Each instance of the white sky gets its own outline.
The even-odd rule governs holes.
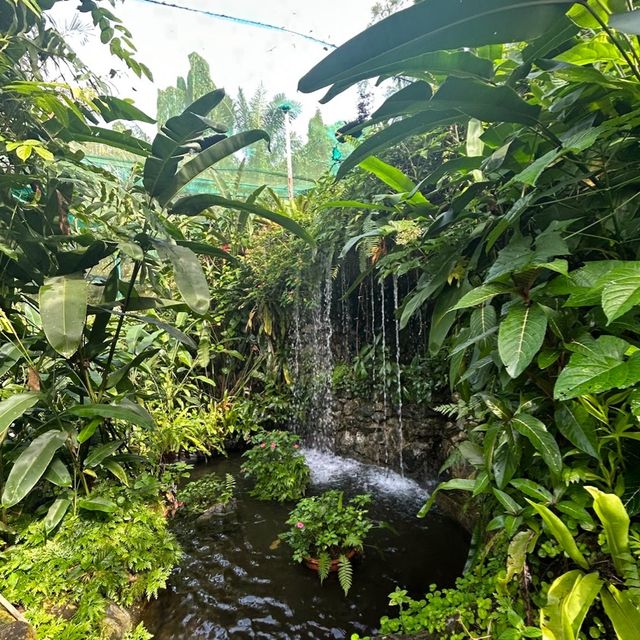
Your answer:
[[[175,84],[178,75],[186,76],[188,69],[187,55],[194,50],[209,62],[212,78],[218,87],[223,87],[233,96],[240,86],[250,95],[262,80],[269,95],[281,92],[303,104],[303,113],[297,124],[303,134],[304,124],[320,105],[326,123],[353,119],[356,115],[357,98],[354,89],[336,98],[327,105],[318,104],[323,92],[307,95],[296,92],[298,79],[329,52],[320,45],[286,33],[247,26],[173,8],[154,5],[142,0],[127,0],[122,4],[117,4],[114,12],[130,30],[138,50],[138,59],[146,64],[153,73],[154,83],[122,72],[112,81],[115,96],[133,98],[137,106],[151,115],[155,115],[157,89]],[[317,3],[306,0],[165,0],[177,4],[285,27],[336,44],[341,44],[366,27],[371,18],[370,9],[375,0],[323,0]],[[95,72],[106,75],[112,68],[123,69],[96,36],[81,46],[77,40],[70,41],[83,61]],[[70,19],[74,12],[75,2],[58,3],[52,13],[59,25]]]

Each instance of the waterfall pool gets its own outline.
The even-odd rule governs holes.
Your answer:
[[[369,634],[374,632],[381,615],[394,615],[394,610],[388,607],[388,594],[399,586],[415,597],[423,595],[433,582],[443,587],[451,585],[462,571],[468,547],[468,535],[454,521],[434,511],[422,520],[415,517],[428,492],[412,480],[386,470],[315,450],[304,452],[313,473],[309,494],[316,494],[330,488],[341,488],[347,496],[368,491],[374,498],[370,513],[373,518],[383,520],[391,526],[372,530],[365,549],[365,556],[356,562],[352,589],[345,598],[333,574],[321,586],[317,574],[291,560],[288,546],[275,543],[292,505],[258,501],[249,496],[250,484],[240,477],[241,458],[237,456],[213,461],[194,470],[193,479],[214,471],[219,474],[232,473],[237,479],[237,510],[203,525],[185,517],[175,519],[175,530],[184,548],[183,559],[170,578],[168,587],[146,610],[144,621],[156,640],[235,639],[313,640],[349,639],[352,633]]]

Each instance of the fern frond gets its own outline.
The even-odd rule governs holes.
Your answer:
[[[458,404],[454,404],[450,403],[451,404],[444,404],[433,407],[433,410],[444,415],[448,417],[452,417],[456,415],[460,408]]]
[[[331,558],[329,554],[325,551],[320,553],[318,560],[318,572],[321,583],[328,577],[330,571],[331,563]]]
[[[338,574],[339,582],[346,596],[352,585],[353,573],[351,562],[344,554],[339,557]]]

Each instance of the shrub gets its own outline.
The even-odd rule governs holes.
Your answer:
[[[310,477],[310,471],[304,457],[299,450],[299,436],[285,431],[271,431],[257,433],[252,439],[254,446],[243,454],[246,459],[242,466],[242,473],[246,476],[254,479],[254,486],[250,495],[262,500],[275,500],[280,501],[295,500],[304,496]]]

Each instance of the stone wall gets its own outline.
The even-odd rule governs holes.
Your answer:
[[[347,395],[343,395],[333,399],[333,420],[335,432],[335,450],[338,454],[355,458],[364,462],[390,467],[396,471],[400,471],[400,439],[399,418],[394,407],[387,407],[386,415],[382,402],[365,400]],[[409,405],[402,408],[403,439],[402,457],[405,474],[424,484],[437,479],[439,470],[461,435],[461,427],[423,405]]]

